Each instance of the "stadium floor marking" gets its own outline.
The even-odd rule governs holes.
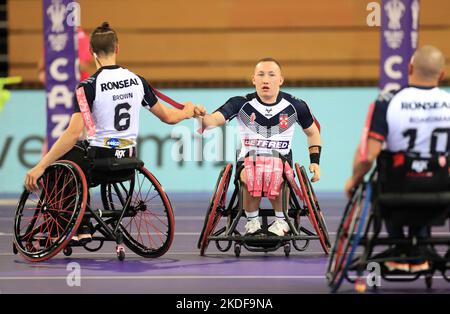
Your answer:
[[[216,276],[206,276],[188,275],[183,276],[81,276],[81,280],[128,280],[132,279],[149,280],[174,279],[186,279],[190,280],[195,279],[259,279],[323,279],[327,278],[323,275],[298,275],[290,276],[282,275],[254,276],[238,275]],[[0,280],[66,280],[68,276],[6,276],[4,277],[0,277]],[[433,279],[444,279],[444,276],[433,276]],[[350,278],[354,278],[357,276],[350,276]],[[404,278],[405,277],[397,276],[400,278]],[[390,277],[394,279],[394,276]]]

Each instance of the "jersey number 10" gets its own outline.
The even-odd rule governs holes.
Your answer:
[[[441,136],[446,134],[447,138],[446,149],[445,147],[445,152],[449,152],[450,150],[450,128],[437,128],[432,131],[431,135],[430,148],[429,152],[432,154],[437,152],[437,145],[439,136],[442,135]],[[409,137],[409,141],[407,151],[412,151],[414,150],[417,134],[417,129],[408,129],[402,133],[404,137]]]

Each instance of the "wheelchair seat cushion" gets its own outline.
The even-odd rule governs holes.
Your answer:
[[[142,167],[144,164],[142,161],[134,157],[128,158],[102,158],[96,159],[91,162],[90,181],[91,188],[100,184],[105,184],[128,181],[134,176],[135,172],[134,170]]]
[[[410,153],[400,152],[394,153],[382,152],[377,161],[378,170],[377,187],[377,199],[381,214],[383,218],[396,224],[405,225],[442,225],[449,216],[450,202],[449,156],[436,154],[428,158],[424,158]]]
[[[378,172],[378,177],[377,182],[379,191],[390,193],[395,192],[410,193],[445,192],[450,190],[450,157],[442,155],[436,154],[431,157],[427,158],[420,157],[413,154],[402,152],[392,153],[386,152],[382,152],[377,160]]]

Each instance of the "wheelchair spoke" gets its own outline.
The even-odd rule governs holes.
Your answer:
[[[155,224],[151,222],[151,217],[150,219],[148,212],[147,214],[146,212],[147,216],[145,216],[145,212],[143,216],[147,218],[148,224],[149,225],[151,225],[159,234],[163,234],[163,232],[158,228],[157,228]],[[162,223],[164,226],[168,226],[166,224]],[[162,238],[160,236],[160,238],[162,242]]]
[[[145,224],[147,232],[148,238],[149,238],[150,246],[153,241],[153,243],[154,247],[158,247],[157,246],[152,237],[151,236],[150,231],[148,229],[148,224],[149,223]],[[160,237],[161,242],[163,242],[162,238]],[[147,223],[149,221],[145,218],[143,219],[146,219]],[[144,215],[143,215],[144,217],[146,216]]]
[[[150,211],[146,211],[146,214],[149,215],[150,215],[154,217],[159,221],[165,226],[166,226],[167,228],[168,224],[164,222],[161,218],[163,215],[157,215]],[[164,216],[165,218],[165,215]]]
[[[139,222],[139,226],[137,223],[135,218],[133,216],[132,221],[136,222],[135,223],[137,228],[138,234],[138,242],[140,238],[141,240],[142,242],[142,238],[140,230],[142,221],[140,218]],[[130,230],[130,235],[131,233],[131,228]]]
[[[54,185],[53,183],[53,189],[51,194],[48,193],[47,187],[43,187],[47,196],[48,196],[48,200],[47,203],[53,203],[64,190],[68,183],[69,183],[73,180],[72,176],[67,183],[66,181],[67,179],[65,176],[63,183],[63,185],[60,189],[58,186],[59,191],[56,192],[56,194],[52,194],[55,189],[57,189],[58,181],[55,181]]]
[[[105,209],[117,209],[124,208],[127,198],[131,198],[129,205],[120,223],[120,228],[124,236],[124,242],[131,250],[140,255],[146,257],[156,257],[160,256],[166,252],[170,246],[173,240],[173,211],[166,195],[159,183],[149,171],[143,168],[136,169],[133,177],[127,181],[116,184],[106,184],[101,186],[102,199]]]

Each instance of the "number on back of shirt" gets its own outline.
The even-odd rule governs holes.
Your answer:
[[[432,131],[431,136],[429,151],[432,154],[437,152],[438,146],[442,147],[442,144],[446,142],[444,152],[450,152],[450,128],[437,128]],[[412,128],[408,129],[402,133],[404,137],[408,137],[409,139],[407,151],[415,151],[416,142],[417,134],[417,129]]]
[[[131,117],[128,111],[131,107],[128,103],[120,103],[122,104],[118,104],[115,108],[114,125],[115,129],[119,131],[123,131],[128,129],[130,125],[130,119]]]

